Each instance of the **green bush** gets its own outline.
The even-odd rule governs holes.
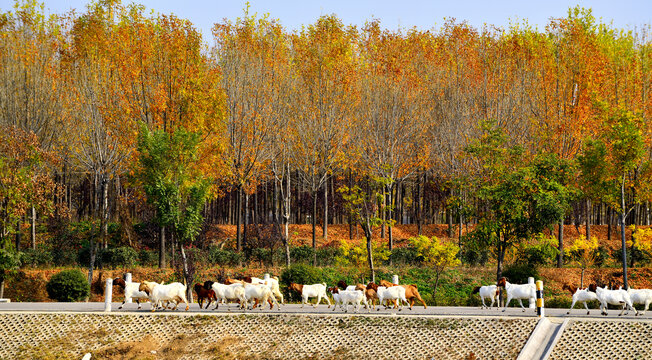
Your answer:
[[[194,262],[195,266],[206,265],[210,265],[208,251],[199,248],[193,247],[192,248],[184,249],[185,255],[186,253],[187,258]]]
[[[538,277],[538,272],[536,267],[525,264],[512,264],[505,269],[502,274],[509,282],[517,284],[523,284],[528,283],[528,278],[532,277],[536,280]]]
[[[402,248],[397,248],[393,249],[390,256],[393,264],[414,265],[419,265],[423,262],[423,257],[419,256],[415,249],[406,247]]]
[[[485,249],[480,250],[478,249],[463,249],[460,254],[460,258],[463,263],[472,266],[485,266],[489,259],[489,251]]]
[[[318,268],[303,264],[295,264],[284,270],[280,277],[280,281],[283,285],[282,286],[284,293],[289,299],[296,300],[300,298],[294,291],[290,293],[287,288],[290,283],[305,284],[312,284],[326,282],[322,277],[322,271]]]
[[[307,245],[304,245],[296,247],[291,247],[290,251],[291,263],[297,263],[312,264],[313,260],[313,248]]]
[[[208,257],[209,265],[215,264],[222,267],[231,265],[232,266],[239,264],[242,259],[242,255],[233,251],[220,249],[219,247],[211,246],[208,251]]]
[[[77,251],[73,250],[69,250],[60,248],[54,248],[51,253],[53,258],[54,264],[57,266],[71,266],[79,264],[78,260],[79,256]],[[80,265],[84,266],[88,266],[90,264],[86,263]]]
[[[138,256],[139,264],[144,267],[153,267],[158,265],[158,252],[153,250],[149,250],[143,249],[139,251]]]
[[[262,265],[266,264],[270,264],[271,258],[271,250],[270,250],[266,248],[254,248],[251,252],[251,260],[258,262]]]
[[[325,247],[323,248],[318,248],[316,253],[317,261],[318,266],[333,266],[335,263],[335,259],[339,254],[339,249],[336,247]]]
[[[61,302],[71,302],[84,300],[90,296],[90,286],[85,276],[78,270],[65,270],[53,275],[46,285],[46,291],[51,299]]]
[[[125,247],[111,248],[102,250],[101,254],[102,260],[103,265],[105,266],[114,268],[119,267],[125,268],[134,266],[136,262],[139,257],[135,249],[129,247],[123,246]]]
[[[26,249],[21,252],[21,262],[23,266],[34,267],[51,266],[54,262],[54,258],[52,252],[42,246],[40,246],[35,249]]]

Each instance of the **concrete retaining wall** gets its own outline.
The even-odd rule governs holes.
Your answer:
[[[318,315],[223,314],[215,315],[151,315],[76,313],[0,313],[0,359],[60,358],[79,359],[87,352],[93,353],[93,359],[229,359],[294,359],[323,358],[340,359],[516,359],[537,322],[536,318],[445,317]]]

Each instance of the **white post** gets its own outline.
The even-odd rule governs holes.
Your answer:
[[[111,312],[112,292],[113,283],[113,279],[109,277],[106,281],[105,294],[105,306],[104,311],[107,312]]]
[[[398,275],[393,275],[392,278],[392,282],[393,284],[397,284],[399,283],[399,279]]]
[[[269,273],[265,273],[264,276],[264,280],[268,280],[270,279],[270,275]]]
[[[127,283],[127,284],[132,282],[132,274],[130,273],[126,273],[125,276],[125,283]],[[125,302],[128,304],[132,303],[132,301],[131,297]]]
[[[529,308],[531,309],[535,309],[536,305],[536,297],[534,298],[530,298],[529,301]],[[535,287],[535,282],[533,277],[528,277],[528,284],[532,286],[533,287]]]

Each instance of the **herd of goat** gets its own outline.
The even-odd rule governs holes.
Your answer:
[[[345,281],[339,281],[336,287],[327,287],[326,283],[307,285],[290,283],[288,289],[299,294],[302,300],[302,308],[308,303],[315,307],[323,300],[335,311],[338,305],[347,312],[351,304],[357,313],[362,304],[368,311],[382,305],[386,309],[392,306],[400,311],[404,303],[410,310],[418,299],[425,308],[428,308],[418,291],[417,286],[413,284],[403,285],[394,284],[382,279],[378,284],[372,282],[368,284],[347,285]],[[226,304],[229,311],[231,302],[237,302],[240,309],[253,309],[268,303],[271,310],[275,305],[280,311],[280,304],[284,304],[284,298],[279,286],[278,277],[266,277],[262,279],[255,277],[244,277],[237,279],[226,278],[223,283],[209,281],[195,284],[194,288],[200,308],[208,308],[214,301],[216,310],[220,304]],[[633,310],[636,315],[644,315],[652,300],[652,289],[607,289],[592,284],[584,290],[570,285],[564,285],[563,289],[570,291],[573,296],[569,314],[577,302],[583,303],[589,315],[588,301],[599,300],[601,315],[607,315],[607,304],[622,306],[621,315],[626,311]],[[168,284],[145,281],[141,283],[127,282],[120,278],[115,278],[112,282],[124,291],[124,300],[119,309],[132,300],[141,308],[140,301],[151,301],[151,311],[170,308],[176,310],[180,303],[185,303],[187,312],[189,305],[186,295],[186,285],[177,282]],[[503,312],[512,300],[518,300],[521,307],[525,312],[522,300],[526,299],[532,302],[536,296],[535,284],[512,284],[503,277],[494,285],[476,287],[473,292],[479,293],[482,303],[482,308],[491,308],[497,300],[500,290],[504,289],[507,296]],[[644,305],[643,311],[639,313],[634,307],[634,303]],[[491,300],[491,304],[487,307],[484,299]],[[335,304],[331,304],[328,293],[332,296]],[[316,303],[310,304],[310,298],[316,298]]]

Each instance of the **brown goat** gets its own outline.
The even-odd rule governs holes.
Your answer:
[[[385,280],[381,280],[380,283],[381,286],[389,287],[396,286],[403,286],[406,290],[406,298],[410,305],[411,309],[414,304],[417,299],[421,302],[425,309],[427,309],[425,302],[419,294],[417,286],[415,284],[401,285],[391,283]],[[397,306],[394,300],[395,307]]]
[[[200,309],[202,309],[203,304],[204,300],[207,300],[206,309],[210,305],[213,300],[217,301],[216,295],[214,291],[211,289],[206,289],[203,284],[198,283],[194,285],[194,289],[197,294],[197,300],[199,304]]]

